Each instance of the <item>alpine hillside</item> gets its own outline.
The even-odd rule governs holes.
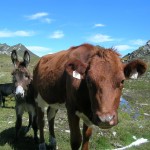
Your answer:
[[[140,47],[136,50],[131,53],[129,53],[122,58],[124,61],[128,61],[139,58],[147,61],[150,62],[150,40],[146,42],[146,44]]]
[[[5,43],[4,44],[0,44],[0,83],[6,83],[11,82],[11,73],[14,67],[13,66],[11,59],[11,54],[12,50],[16,50],[18,54],[18,59],[21,60],[22,60],[23,55],[25,50],[28,50],[28,51],[30,55],[30,60],[29,69],[32,70],[34,66],[37,62],[39,59],[39,57],[35,54],[33,53],[25,47],[25,46],[19,43],[19,44],[12,46],[10,46]]]
[[[89,149],[92,150],[109,150],[118,150],[122,149],[135,150],[150,150],[150,88],[150,40],[147,43],[131,53],[123,57],[122,56],[122,61],[127,62],[137,58],[142,59],[148,64],[148,68],[145,74],[141,77],[136,80],[125,80],[124,86],[122,94],[122,98],[118,112],[119,114],[119,124],[116,126],[108,130],[98,129],[100,128],[94,126]],[[30,150],[37,149],[37,145],[34,143],[33,136],[33,131],[31,130],[24,136],[24,131],[18,142],[14,142],[15,128],[14,129],[16,117],[14,109],[15,105],[14,99],[7,97],[6,102],[6,107],[0,109],[0,149],[9,150],[15,149],[18,150]],[[0,44],[0,83],[11,82],[11,73],[14,67],[11,61],[10,55],[12,50],[15,49],[17,50],[19,55],[19,59],[23,59],[22,58],[25,48],[21,43],[11,47],[6,44]],[[58,111],[55,121],[55,128],[56,138],[58,142],[58,150],[70,150],[69,137],[70,132],[67,117],[67,113],[65,109],[63,109]],[[31,55],[31,61],[28,68],[32,71],[35,65],[39,59],[39,57],[29,51]],[[49,139],[49,128],[46,122],[44,130],[46,139],[47,142]],[[25,114],[23,118],[23,130],[25,127],[28,123],[28,114]],[[139,144],[139,140],[146,140],[147,142],[143,144]],[[133,142],[136,143],[138,142],[137,146],[134,146]],[[133,147],[127,147],[128,145]]]

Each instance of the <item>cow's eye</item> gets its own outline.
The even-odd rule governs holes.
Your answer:
[[[92,86],[92,82],[90,78],[91,77],[87,77],[86,79],[87,83],[91,88]]]
[[[86,77],[87,84],[88,83],[90,83],[91,82],[89,77]]]
[[[124,84],[124,80],[123,81],[122,79],[121,84]]]
[[[87,77],[86,80],[89,85],[91,82],[91,81],[90,77]]]

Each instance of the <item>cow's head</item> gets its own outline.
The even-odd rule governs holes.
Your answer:
[[[11,54],[11,59],[14,65],[14,69],[12,73],[12,77],[15,88],[15,96],[17,97],[17,101],[19,99],[24,99],[24,98],[26,94],[27,90],[32,78],[31,79],[31,75],[27,68],[28,65],[30,61],[30,56],[27,50],[24,52],[23,61],[19,61],[18,58],[18,56],[16,50],[13,50]]]
[[[86,50],[86,45],[84,46],[78,47],[72,55],[66,66],[66,70],[68,74],[72,76],[72,84],[77,91],[80,86],[81,80],[84,80],[88,89],[88,93],[90,98],[92,118],[91,120],[93,123],[101,128],[109,128],[117,124],[118,122],[118,117],[117,110],[119,106],[121,94],[123,87],[124,81],[125,79],[136,78],[143,74],[146,70],[146,65],[143,61],[139,60],[135,60],[126,64],[123,64],[119,56],[116,52],[111,49],[105,49],[98,47],[87,47],[87,49]]]

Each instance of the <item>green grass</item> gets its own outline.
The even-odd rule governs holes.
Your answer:
[[[20,137],[18,141],[19,142],[14,141],[15,129],[15,119],[16,121],[15,112],[15,108],[14,110],[15,104],[13,97],[12,99],[7,99],[6,103],[6,107],[4,108],[0,108],[0,150],[9,150],[13,149],[20,150],[32,150],[36,149],[37,145],[35,143],[34,145],[33,135],[32,137],[33,133],[32,129],[27,135],[23,135],[25,134],[23,132],[28,123],[27,118],[28,120],[27,114],[24,114],[23,121],[23,126],[21,132]]]
[[[103,130],[96,127],[94,129],[92,136],[90,140],[90,150],[109,150],[129,145],[136,140],[132,137],[134,136],[138,139],[141,138],[145,138],[150,141],[150,116],[145,115],[145,113],[150,114],[150,68],[148,68],[148,72],[141,78],[137,80],[130,80],[125,82],[125,87],[123,91],[123,97],[129,102],[130,106],[130,112],[125,112],[120,107],[119,112],[119,124],[116,126],[108,130]],[[25,136],[23,133],[24,128],[28,123],[28,118],[26,112],[23,117],[23,122],[22,133],[20,138],[18,142],[14,142],[14,138],[15,130],[14,128],[15,124],[15,112],[14,108],[15,104],[14,99],[7,98],[6,103],[6,108],[0,108],[0,150],[13,150],[11,149],[20,150],[33,150],[37,149],[37,145],[33,142],[33,132],[31,129]],[[55,125],[55,129],[57,141],[58,149],[61,150],[70,150],[70,134],[64,131],[69,129],[68,122],[66,116],[66,110],[60,110],[56,116]],[[150,150],[150,142],[138,146],[130,148],[128,150]],[[2,73],[6,74],[1,78],[0,76],[0,81],[5,82],[9,82],[10,74],[7,78],[6,72],[9,72],[8,68]],[[47,124],[46,122],[45,128],[45,132],[46,142],[48,143],[49,136]],[[138,114],[135,119],[134,117],[137,112]],[[12,65],[10,68],[13,69]]]
[[[137,139],[141,138],[145,138],[149,140],[150,140],[150,120],[149,116],[140,115],[138,118],[134,119],[132,118],[133,116],[134,110],[131,114],[127,112],[122,111],[122,109],[119,109],[119,121],[120,121],[118,125],[109,130],[103,130],[96,127],[93,132],[93,134],[90,140],[90,149],[93,150],[98,150],[102,149],[103,150],[113,149],[120,146],[125,146],[130,144],[130,143],[134,141],[133,136],[136,136]],[[26,149],[30,150],[37,149],[37,145],[35,143],[34,145],[33,136],[33,132],[31,129],[27,135],[21,134],[21,136],[18,142],[14,142],[14,138],[15,130],[14,128],[15,124],[15,112],[14,107],[15,103],[13,98],[11,99],[8,98],[6,101],[6,108],[0,108],[0,150],[9,150],[13,149],[20,150],[26,150]],[[57,142],[59,150],[70,150],[69,137],[69,133],[65,132],[66,129],[68,129],[68,123],[66,117],[66,111],[61,110],[57,113],[55,127]],[[140,113],[146,112],[150,111],[149,105],[150,101],[146,101],[148,104],[148,106],[140,106],[139,102],[145,102],[142,96],[139,97],[141,98],[134,97],[135,96],[131,91],[131,97],[136,98],[138,103],[135,106],[135,103],[130,103],[132,108],[133,107],[139,107],[139,110]],[[147,150],[149,149],[150,143],[146,143],[138,147],[133,147],[129,149],[133,150],[131,149]],[[24,128],[28,123],[28,118],[26,113],[25,112],[23,119],[23,125],[22,132]],[[47,123],[45,126],[45,133],[46,141],[48,144],[48,132]],[[115,131],[116,135],[114,136],[113,134]],[[129,102],[132,101],[129,97]],[[148,95],[147,98],[149,98]]]

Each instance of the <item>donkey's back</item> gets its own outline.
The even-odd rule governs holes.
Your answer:
[[[9,95],[13,94],[13,83],[7,83],[3,84],[0,84],[0,107],[2,102],[3,103],[3,107],[5,107],[5,96],[9,96]]]

